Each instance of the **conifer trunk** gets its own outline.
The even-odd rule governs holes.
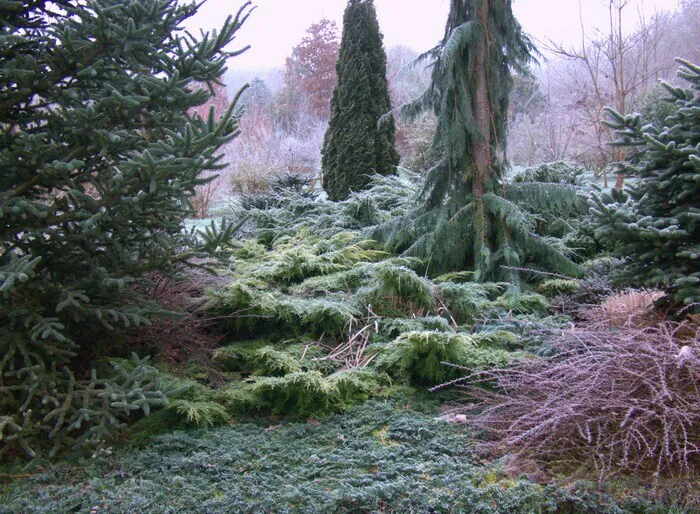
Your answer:
[[[619,190],[623,189],[624,183],[624,174],[619,172],[616,176],[616,183],[615,188]]]
[[[473,179],[472,192],[478,199],[483,195],[485,188],[485,181],[488,176],[491,162],[491,152],[490,107],[486,63],[488,36],[476,49],[477,53],[474,63],[475,68],[473,72],[477,77],[477,81],[473,107],[475,120],[478,129],[483,137],[474,139],[472,152],[473,166]],[[477,11],[477,16],[482,20],[484,31],[488,31],[487,19],[489,6],[489,0],[482,0]]]
[[[482,137],[477,137],[473,140],[471,153],[472,159],[472,170],[468,170],[467,177],[472,176],[472,192],[478,207],[474,215],[481,218],[480,222],[475,222],[475,226],[480,228],[475,235],[473,252],[474,266],[478,276],[485,274],[489,264],[482,259],[484,249],[491,250],[491,239],[487,232],[489,224],[486,218],[481,200],[486,188],[486,181],[490,174],[491,160],[491,132],[490,127],[491,109],[488,89],[487,66],[488,38],[486,37],[475,49],[476,53],[472,72],[476,77],[476,86],[473,104],[474,117],[478,130]],[[489,5],[489,0],[482,0],[477,8],[477,16],[482,22],[485,32],[489,31],[487,21]]]

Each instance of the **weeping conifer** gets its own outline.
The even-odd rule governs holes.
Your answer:
[[[432,145],[440,159],[428,172],[422,198],[422,206],[405,219],[399,220],[378,230],[375,236],[386,241],[390,249],[429,259],[432,271],[473,267],[477,281],[504,280],[518,285],[518,272],[514,269],[529,262],[554,266],[572,273],[576,271],[568,258],[534,234],[534,221],[507,198],[507,188],[504,184],[506,129],[509,96],[512,86],[511,70],[527,73],[526,66],[533,58],[534,47],[513,16],[510,0],[452,0],[443,40],[436,47],[418,58],[434,60],[430,86],[420,97],[401,108],[401,114],[410,120],[429,108],[438,116],[438,125]]]
[[[382,46],[382,36],[380,32],[373,0],[350,0],[344,13],[342,38],[336,67],[338,82],[331,100],[331,116],[328,129],[325,135],[322,154],[323,186],[331,200],[345,200],[351,192],[366,189],[370,186],[370,178],[375,173],[386,175],[394,173],[399,160],[394,144],[395,128],[393,118],[377,127],[378,119],[391,109],[386,76],[386,55]]]

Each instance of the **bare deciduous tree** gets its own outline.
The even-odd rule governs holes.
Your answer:
[[[664,33],[664,27],[669,18],[663,15],[656,15],[648,20],[642,13],[638,13],[638,29],[625,33],[624,26],[631,13],[631,0],[605,0],[608,11],[608,26],[604,29],[594,29],[592,36],[585,29],[579,0],[579,10],[582,38],[579,47],[565,47],[550,41],[548,48],[555,55],[574,64],[568,70],[571,75],[571,91],[575,98],[574,104],[583,122],[594,135],[595,152],[599,161],[594,164],[596,169],[603,170],[607,162],[624,160],[624,153],[620,148],[607,146],[613,137],[609,129],[602,124],[604,106],[612,106],[619,112],[627,112],[633,98],[648,87],[652,79],[657,78],[664,68],[672,64],[659,62],[658,53]],[[623,183],[623,175],[618,173],[616,187],[621,188]]]
[[[391,101],[391,105],[397,108],[410,102],[421,94],[428,86],[430,79],[430,68],[423,63],[413,63],[419,54],[411,48],[398,44],[387,51],[387,76]],[[436,119],[433,113],[426,113],[411,123],[405,123],[399,116],[396,120],[395,146],[401,157],[402,165],[417,171],[429,168],[430,163],[429,150],[437,124]]]

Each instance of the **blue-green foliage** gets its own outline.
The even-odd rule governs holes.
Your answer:
[[[691,305],[696,311],[700,298],[700,209],[697,204],[700,193],[700,74],[700,67],[679,58],[680,68],[678,75],[690,83],[690,89],[686,90],[663,84],[676,108],[661,126],[645,125],[639,114],[625,115],[608,108],[609,120],[606,124],[618,133],[617,145],[631,148],[631,153],[627,161],[621,164],[621,170],[639,176],[639,181],[624,192],[618,191],[591,196],[591,208],[598,219],[596,235],[614,246],[614,254],[626,261],[618,268],[620,283],[642,287],[661,288],[667,291],[673,302],[687,309]]]
[[[366,230],[368,234],[376,224],[404,214],[412,207],[415,197],[421,186],[421,176],[406,169],[399,167],[396,175],[375,175],[370,178],[371,189],[351,194],[348,199],[341,202],[333,202],[320,199],[315,200],[292,193],[279,196],[274,206],[255,206],[246,208],[238,203],[232,204],[231,215],[236,219],[249,218],[249,230],[257,241],[269,247],[282,237],[302,233],[329,238],[341,232],[357,230]],[[366,209],[370,200],[374,214],[367,216]]]
[[[50,457],[67,448],[77,449],[81,448],[98,449],[111,437],[126,427],[128,423],[168,405],[168,398],[181,392],[182,388],[168,380],[151,365],[148,358],[140,359],[134,354],[131,360],[115,360],[110,362],[109,370],[100,374],[93,370],[89,378],[78,380],[68,368],[63,369],[64,390],[57,391],[57,384],[51,384],[53,389],[43,394],[49,398],[41,411],[43,415],[42,423],[32,423],[32,412],[27,412],[19,421],[17,416],[7,415],[0,416],[0,440],[4,443],[0,451],[0,456],[13,449],[20,449],[30,458],[41,456],[46,449]],[[14,389],[3,397],[5,405],[11,405],[18,395],[29,392],[27,403],[35,396],[41,395],[42,391],[31,391],[35,384],[30,383],[28,387]],[[47,434],[52,444],[47,448],[43,439]]]
[[[163,311],[134,293],[150,272],[175,273],[184,263],[205,266],[200,259],[216,256],[238,228],[225,222],[220,229],[213,226],[197,237],[184,231],[184,218],[193,212],[191,201],[197,187],[213,180],[211,173],[223,168],[221,148],[237,135],[241,112],[236,107],[237,96],[221,115],[195,116],[191,108],[207,103],[231,53],[226,49],[250,13],[250,2],[244,2],[237,14],[223,19],[219,31],[196,38],[182,32],[183,23],[197,12],[198,4],[169,1],[8,1],[0,2],[0,51],[3,73],[0,91],[0,424],[0,453],[19,446],[31,457],[45,449],[97,444],[134,415],[166,402],[162,394],[156,398],[155,377],[149,372],[124,381],[124,372],[91,374],[95,350],[117,331],[148,325]]]
[[[557,184],[504,184],[507,165],[504,158],[509,95],[512,88],[511,70],[527,74],[526,66],[533,58],[534,46],[513,15],[510,2],[494,2],[483,4],[476,0],[452,0],[444,34],[437,46],[418,58],[431,60],[431,82],[423,94],[400,109],[405,118],[414,119],[423,111],[432,110],[437,117],[437,128],[431,146],[438,159],[426,173],[421,194],[412,210],[377,227],[372,234],[389,250],[425,259],[430,271],[436,273],[467,268],[475,271],[475,281],[507,281],[516,289],[520,287],[519,267],[534,263],[569,274],[580,273],[563,246],[537,232],[536,217],[523,206],[529,203],[545,204],[556,210],[570,210],[578,202],[574,188]]]
[[[593,258],[602,251],[601,245],[595,238],[593,225],[587,202],[587,196],[594,188],[587,182],[586,175],[593,173],[578,165],[561,161],[536,165],[525,169],[514,175],[506,186],[506,196],[519,205],[535,223],[537,233],[543,236],[560,238],[562,244],[558,246],[562,252],[576,262],[580,262]]]
[[[545,183],[566,184],[576,186],[584,186],[587,170],[580,165],[573,163],[562,161],[543,163],[528,167],[518,172],[511,178],[511,182],[519,184],[536,183]]]
[[[143,448],[123,450],[114,456],[81,462],[71,461],[29,473],[11,469],[7,471],[18,476],[0,487],[0,512],[15,513],[91,512],[96,505],[104,513],[139,512],[283,513],[476,512],[487,514],[546,513],[612,514],[664,512],[643,500],[616,501],[613,497],[583,483],[565,487],[536,485],[525,479],[507,479],[496,465],[479,466],[465,451],[471,440],[464,426],[435,421],[433,412],[426,414],[408,409],[406,404],[391,402],[371,402],[315,424],[304,422],[284,422],[278,428],[245,421],[232,426],[162,435]]]
[[[492,318],[478,324],[475,328],[480,336],[488,336],[492,331],[500,333],[505,332],[517,338],[513,341],[509,341],[504,337],[499,337],[499,342],[510,350],[524,350],[536,355],[550,355],[553,351],[552,346],[554,341],[562,332],[571,326],[571,317],[564,315],[557,315],[544,317],[540,314],[517,314],[509,316],[501,316],[497,318]]]

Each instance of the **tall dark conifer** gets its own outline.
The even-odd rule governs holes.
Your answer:
[[[331,200],[341,200],[347,198],[351,191],[364,189],[368,186],[370,176],[375,173],[384,175],[394,173],[399,157],[394,146],[395,125],[392,118],[378,126],[379,119],[391,109],[386,74],[386,55],[382,46],[382,36],[380,32],[373,0],[349,0],[344,14],[343,31],[338,62],[336,66],[338,82],[331,101],[331,116],[323,147],[323,186]]]

